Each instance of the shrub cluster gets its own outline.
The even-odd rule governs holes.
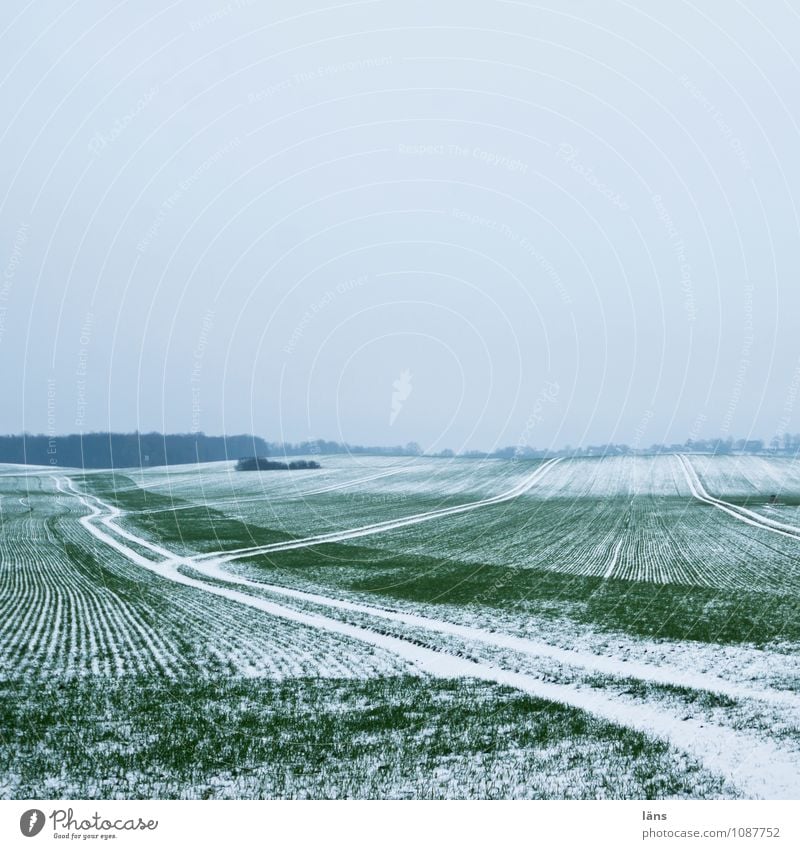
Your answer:
[[[241,471],[284,470],[311,469],[317,469],[322,468],[318,462],[311,460],[295,460],[287,463],[279,461],[270,460],[265,457],[247,457],[239,459],[236,465],[236,470]]]

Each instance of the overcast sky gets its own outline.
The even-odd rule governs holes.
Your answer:
[[[466,449],[525,444],[540,447],[623,441],[639,445],[722,435],[771,437],[775,432],[800,431],[799,241],[800,13],[788,3],[536,2],[219,2],[8,1],[0,41],[0,265],[0,430],[61,433],[105,429],[257,433],[271,440],[320,437],[374,445],[419,441],[424,449]]]

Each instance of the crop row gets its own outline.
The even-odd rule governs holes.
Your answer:
[[[669,456],[565,460],[549,469],[530,492],[519,498],[466,513],[371,535],[368,546],[392,556],[444,558],[460,562],[557,571],[563,574],[655,583],[795,595],[800,579],[797,541],[743,523],[693,498],[678,458]],[[281,540],[283,535],[302,536],[415,514],[451,502],[475,499],[480,477],[496,474],[506,487],[527,463],[474,461],[468,476],[471,495],[434,497],[408,486],[417,472],[410,468],[389,476],[385,457],[373,466],[362,460],[357,473],[368,479],[356,487],[309,494],[301,499],[266,495],[233,502],[208,500],[206,509],[199,507],[200,497],[223,489],[231,474],[223,464],[205,468],[201,490],[186,489],[174,515],[175,527],[172,531],[189,551],[228,550]],[[692,458],[702,468],[745,467],[750,460],[756,469],[770,468],[775,476],[787,463],[756,458]],[[467,479],[466,465],[424,458],[418,461],[421,468],[434,467],[430,480],[452,473],[463,485]],[[146,517],[153,521],[152,536],[159,539],[159,526],[151,508],[168,512],[171,502],[155,487],[149,492]],[[329,567],[350,566],[352,546],[325,546]],[[129,479],[126,499],[141,510],[134,497],[138,491]],[[125,521],[142,528],[141,519],[135,511]],[[352,481],[354,471],[342,469]],[[253,482],[253,491],[266,484]]]
[[[174,675],[191,670],[225,670],[280,678],[300,675],[357,676],[405,667],[391,656],[336,635],[326,635],[291,621],[268,617],[230,601],[171,583],[133,564],[94,540],[80,524],[75,500],[46,491],[30,498],[33,511],[12,515],[4,511],[0,549],[0,670],[7,676],[32,677],[65,674],[130,674],[157,672]],[[40,531],[30,538],[30,527],[38,525]],[[60,505],[61,513],[54,516],[54,505]]]
[[[370,547],[401,556],[422,556],[509,567],[552,570],[568,574],[647,582],[796,594],[800,588],[800,560],[796,541],[741,523],[719,511],[684,498],[637,497],[569,500],[524,498],[465,515],[445,518],[425,526],[410,526],[370,538]],[[347,551],[337,550],[336,558],[347,560]]]

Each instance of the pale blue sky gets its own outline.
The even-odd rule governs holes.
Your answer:
[[[6,4],[0,47],[0,222],[3,236],[0,287],[0,432],[152,429],[254,432],[274,440],[319,437],[382,445],[418,440],[426,449],[627,441],[638,445],[728,434],[769,437],[778,430],[800,431],[798,213],[800,118],[799,13],[788,3],[448,2],[99,2]]]

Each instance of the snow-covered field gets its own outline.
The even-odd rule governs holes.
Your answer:
[[[717,495],[723,496],[751,496],[758,500],[764,500],[771,494],[797,496],[800,491],[800,463],[790,458],[734,455],[728,456],[708,456],[701,455],[691,458],[692,462],[707,489]]]
[[[225,728],[205,729],[196,743],[205,752],[216,733],[266,738],[269,722],[281,722],[283,747],[307,737],[325,751],[335,735],[313,726],[330,710],[367,724],[370,756],[358,757],[338,737],[324,780],[310,781],[314,752],[288,777],[280,753],[245,748],[224,765],[167,768],[153,752],[151,774],[137,734],[101,736],[96,745],[127,748],[144,795],[306,795],[631,797],[651,796],[796,798],[800,788],[800,529],[769,498],[800,499],[800,464],[753,457],[637,457],[549,462],[336,456],[319,458],[322,470],[238,473],[227,463],[112,473],[13,467],[0,468],[0,671],[5,682],[63,682],[78,705],[94,682],[109,693],[92,722],[131,730],[143,705],[112,697],[138,680],[141,691],[197,692],[197,706],[218,690]],[[15,724],[34,721],[0,702],[11,730],[0,765],[0,793],[38,795],[131,795],[129,776],[86,784],[85,763],[49,776],[60,755],[48,742],[38,775],[25,771],[9,746]],[[417,746],[419,734],[439,735],[443,703],[462,699],[458,686],[479,687],[488,705],[434,758]],[[377,781],[369,763],[391,738],[408,762]],[[330,702],[310,710],[307,680],[330,681]],[[497,785],[483,782],[475,759],[487,738]],[[495,719],[520,698],[533,699],[504,732]],[[585,729],[620,740],[618,748],[585,746]],[[258,698],[275,699],[275,711],[247,712]],[[287,687],[304,705],[282,713]],[[410,706],[435,689],[422,714]],[[61,720],[42,724],[43,740]],[[192,731],[186,716],[176,735]]]
[[[163,672],[172,675],[203,670],[223,669],[246,675],[263,674],[278,678],[306,675],[347,676],[402,672],[407,665],[392,655],[365,649],[362,645],[278,619],[267,630],[261,618],[224,599],[210,599],[174,586],[165,594],[162,581],[113,548],[99,543],[78,520],[87,512],[78,498],[58,488],[59,478],[39,475],[27,478],[4,478],[2,486],[2,535],[0,545],[0,669],[5,677],[49,678],[54,675],[127,674]]]

